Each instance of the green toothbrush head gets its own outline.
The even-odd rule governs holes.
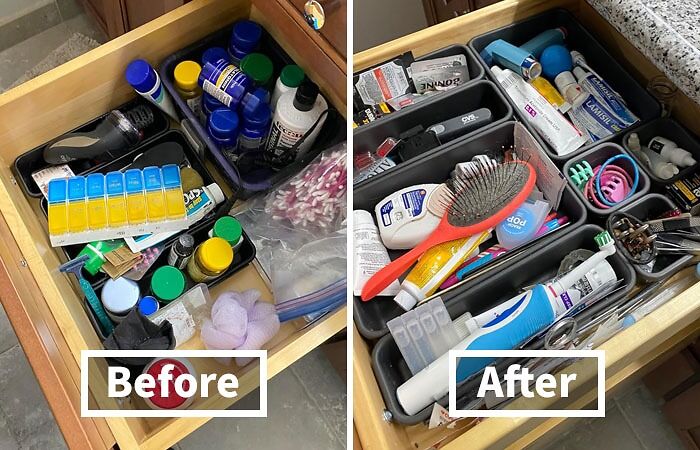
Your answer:
[[[604,231],[593,237],[600,250],[605,252],[609,255],[615,254],[616,250],[614,241],[612,237],[608,231]]]

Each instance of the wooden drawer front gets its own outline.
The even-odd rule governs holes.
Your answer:
[[[251,13],[251,18],[263,24],[270,33],[285,49],[294,60],[310,62],[304,70],[315,80],[323,80],[325,84],[321,86],[322,92],[328,96],[341,114],[346,115],[346,82],[347,66],[345,52],[341,53],[336,50],[333,43],[329,41],[309,26],[294,5],[289,0],[252,0],[253,7]],[[335,12],[332,17],[332,23],[326,24],[334,29],[340,26],[340,16]],[[345,9],[346,0],[335,0],[341,2],[339,6]]]
[[[345,61],[347,54],[347,0],[326,0],[321,2],[324,8],[325,18],[325,24],[319,32],[319,33]],[[290,0],[298,14],[303,17],[304,11],[304,7],[308,0]]]
[[[195,0],[0,96],[0,204],[0,282],[0,296],[62,431],[71,448],[110,448],[115,442],[123,449],[162,449],[171,446],[209,420],[205,418],[179,419],[96,419],[80,418],[80,350],[103,348],[83,308],[82,297],[74,280],[57,271],[62,257],[50,246],[46,232],[46,220],[39,210],[37,199],[26,200],[9,168],[17,156],[127,101],[135,95],[123,78],[125,66],[136,57],[145,58],[155,65],[176,51],[241,18],[252,17],[272,31],[281,32],[274,15],[259,11],[252,13],[249,0]],[[344,308],[305,328],[305,321],[294,321],[283,324],[280,331],[268,345],[268,376],[272,377],[346,326],[346,312]],[[265,300],[272,301],[267,281],[254,265],[250,265],[211,290],[214,297],[225,290],[260,289]],[[325,60],[311,58],[306,54],[294,54],[295,59],[319,84],[324,92],[332,92],[328,80],[315,75],[323,72],[315,69]],[[257,368],[254,364],[238,373],[240,382],[239,398],[257,387]],[[105,386],[105,373],[92,369],[91,386]],[[206,401],[208,407],[225,408],[231,404],[230,400],[212,397]],[[198,337],[184,345],[189,349],[204,348]],[[289,41],[282,33],[274,37],[290,52]],[[340,110],[344,110],[342,99],[331,96],[331,102]]]
[[[364,341],[355,329],[353,347],[354,375],[354,424],[364,450],[383,449],[402,449],[425,450],[432,448],[455,450],[467,448],[524,448],[561,425],[566,419],[489,418],[475,423],[463,418],[452,428],[439,427],[430,431],[424,424],[405,427],[388,421],[383,414],[385,405],[371,367],[370,353],[372,344]],[[410,50],[417,57],[456,43],[466,43],[476,36],[553,8],[562,7],[570,11],[605,44],[607,49],[644,85],[651,78],[659,74],[659,70],[617,32],[583,0],[505,0],[485,8],[400,38],[354,55],[353,71],[358,71]],[[606,392],[642,376],[669,352],[684,345],[700,332],[700,282],[666,304],[634,326],[616,335],[601,347],[606,356]],[[587,408],[596,398],[595,385],[591,386],[594,375],[592,371],[578,381],[569,398],[576,398],[572,408]],[[675,110],[677,120],[700,134],[700,123],[696,119],[700,113],[700,107],[685,96],[679,96],[678,101],[684,106]],[[523,409],[523,405],[515,401],[512,408]],[[549,403],[544,402],[539,406],[546,407]]]

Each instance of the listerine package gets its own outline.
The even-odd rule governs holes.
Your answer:
[[[391,99],[413,91],[414,89],[407,69],[414,60],[412,53],[409,51],[391,60],[372,67],[353,76],[353,99],[356,111],[357,113],[369,106],[376,105]]]
[[[428,60],[413,62],[410,67],[411,75],[417,93],[422,94],[426,92],[447,90],[458,86],[469,80],[469,74],[465,55],[453,55],[445,57]]]
[[[700,171],[694,171],[694,172],[676,181],[672,184],[665,186],[668,194],[680,207],[686,211],[690,211],[695,206],[700,204]]]
[[[369,106],[354,114],[353,121],[355,127],[364,125],[372,122],[386,115],[391,113],[392,111],[387,103],[382,102],[376,105]]]

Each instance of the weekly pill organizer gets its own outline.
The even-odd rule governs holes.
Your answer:
[[[141,169],[130,169],[123,172],[115,171],[105,174],[95,173],[87,176],[53,179],[48,183],[48,225],[51,243],[54,247],[154,233],[179,231],[188,227],[179,166],[173,164],[160,167],[148,167]]]

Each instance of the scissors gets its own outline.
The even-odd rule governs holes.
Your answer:
[[[606,320],[591,334],[587,337],[582,339],[578,322],[574,317],[565,317],[555,323],[545,335],[544,344],[545,349],[551,350],[570,349],[590,350],[611,337],[623,328],[623,324],[616,312]]]

